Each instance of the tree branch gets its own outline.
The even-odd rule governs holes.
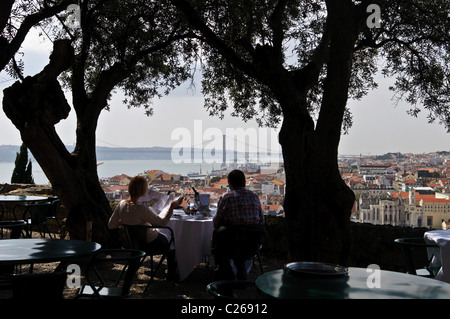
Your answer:
[[[185,0],[170,0],[172,4],[176,6],[186,17],[193,26],[199,31],[203,34],[203,38],[210,46],[215,48],[220,51],[224,58],[230,63],[242,70],[247,70],[247,72],[251,74],[255,74],[255,71],[252,65],[240,58],[238,54],[222,41],[204,22],[199,16],[192,6]]]
[[[37,12],[26,17],[22,23],[16,34],[9,44],[5,48],[0,51],[0,70],[4,68],[10,60],[19,49],[23,42],[30,29],[38,23],[48,18],[53,16],[62,11],[66,9],[69,4],[77,3],[77,0],[63,0],[58,4],[51,7],[47,7]]]

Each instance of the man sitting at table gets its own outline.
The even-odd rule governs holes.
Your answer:
[[[220,198],[214,220],[214,229],[212,243],[212,251],[216,265],[215,280],[227,280],[236,279],[243,280],[247,279],[247,271],[245,268],[245,261],[255,256],[258,247],[262,236],[265,232],[264,223],[264,217],[258,195],[251,191],[245,188],[246,181],[244,173],[239,170],[234,170],[229,173],[227,177],[230,191]],[[231,259],[234,263],[237,271],[235,276],[235,274],[231,265]]]

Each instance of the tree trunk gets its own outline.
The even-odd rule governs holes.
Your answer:
[[[312,128],[309,121],[293,114],[284,117],[279,137],[283,152],[286,178],[286,190],[284,206],[288,228],[289,250],[289,259],[293,261],[313,261],[330,262],[345,265],[350,252],[350,215],[354,200],[354,194],[344,183],[339,173],[336,157],[330,156],[332,149],[324,154],[321,150],[332,147],[324,145],[328,141],[319,141],[317,134]]]
[[[68,116],[70,109],[63,92],[56,78],[65,69],[69,66],[73,55],[73,51],[68,41],[56,41],[50,62],[42,72],[32,77],[28,77],[22,82],[16,82],[10,87],[4,90],[3,108],[6,114],[20,132],[22,139],[29,148],[51,183],[53,190],[69,213],[66,226],[71,238],[85,240],[88,236],[86,227],[88,221],[92,221],[92,240],[106,246],[112,245],[113,240],[107,227],[107,222],[111,212],[109,203],[98,181],[95,147],[95,125],[78,125],[77,136],[89,136],[89,138],[79,140],[73,153],[69,153],[57,134],[54,125]],[[91,121],[96,123],[97,117]]]
[[[279,137],[284,159],[286,176],[286,192],[284,206],[289,227],[289,251],[291,260],[330,262],[347,265],[351,248],[350,217],[355,198],[354,194],[345,184],[341,177],[338,167],[338,150],[344,113],[348,97],[348,92],[352,67],[353,49],[357,36],[357,20],[353,18],[352,4],[348,1],[333,1],[327,1],[328,11],[327,26],[330,30],[329,58],[327,62],[327,75],[324,86],[321,108],[315,129],[312,119],[299,110],[306,110],[306,95],[297,98],[283,99],[282,108],[284,117]]]

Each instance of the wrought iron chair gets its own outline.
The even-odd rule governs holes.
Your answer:
[[[26,221],[25,233],[27,238],[32,238],[32,230],[38,230],[42,238],[46,238],[45,237],[46,232],[51,239],[52,237],[51,233],[46,225],[47,217],[52,215],[51,210],[52,206],[51,202],[44,202],[42,203],[21,204],[15,205],[14,212],[14,216],[16,216],[15,210],[20,207],[24,208],[22,219]]]
[[[218,261],[225,266],[226,262],[222,262],[219,260],[232,259],[237,271],[236,276],[237,280],[247,280],[248,274],[247,272],[246,261],[251,260],[258,259],[261,273],[263,272],[262,262],[260,256],[261,238],[267,234],[264,225],[234,225],[230,226],[222,226],[214,230],[212,246],[212,252],[217,262]],[[219,276],[223,275],[228,278],[230,276],[228,267],[225,268],[225,273],[220,274]]]
[[[99,251],[93,256],[86,269],[85,276],[87,283],[86,285],[82,285],[78,293],[77,297],[108,298],[124,298],[132,295],[130,290],[138,270],[141,264],[141,260],[145,257],[145,252],[139,250],[129,249],[104,249]],[[110,270],[117,267],[117,271]]]
[[[155,275],[165,260],[172,249],[171,247],[175,247],[175,240],[173,231],[170,227],[166,226],[158,226],[136,225],[127,225],[123,224],[123,228],[124,228],[129,246],[133,249],[137,249],[145,251],[146,255],[145,257],[150,257],[150,279],[145,289],[146,292],[151,282],[153,282]],[[168,244],[169,250],[162,252],[156,252],[150,251],[146,249],[147,239],[147,231],[149,228],[158,229],[166,229],[170,232],[169,246]],[[156,266],[154,266],[154,255],[161,255],[160,259]],[[145,260],[145,258],[142,258],[142,264]]]
[[[0,223],[0,239],[8,238],[11,239],[19,239],[22,233],[23,228],[26,226],[26,222],[23,220],[9,220],[5,221],[1,220]]]
[[[427,256],[427,248],[434,248],[439,249],[439,246],[436,244],[429,244],[425,242],[424,238],[419,237],[417,238],[398,238],[394,240],[395,244],[399,245],[403,254],[407,273],[420,276],[433,278],[436,274],[439,269],[436,269],[430,265],[434,256],[433,254],[429,259]],[[424,266],[423,268],[417,268],[416,265],[418,259],[421,259]]]
[[[53,198],[51,201],[51,208],[48,212],[48,215],[46,216],[46,220],[54,220],[56,223],[58,227],[58,229],[60,228],[60,224],[58,218],[58,213],[60,206],[61,208],[61,203],[60,199],[56,198]]]

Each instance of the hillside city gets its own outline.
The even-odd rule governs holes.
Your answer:
[[[438,229],[445,229],[450,228],[450,151],[422,154],[412,154],[390,153],[380,156],[375,155],[367,156],[343,156],[339,158],[339,167],[343,180],[354,192],[356,196],[356,210],[351,217],[352,221],[380,225],[390,225],[408,227],[424,227]],[[216,206],[219,199],[227,190],[228,183],[226,178],[227,168],[223,168],[222,172],[197,176],[184,176],[180,174],[169,174],[161,170],[155,169],[149,170],[141,174],[147,178],[152,189],[163,193],[184,194],[186,199],[182,206],[186,206],[191,202],[194,195],[192,185],[196,188],[199,193],[209,194],[211,207]],[[274,169],[257,168],[244,166],[239,167],[246,175],[246,188],[251,190],[258,194],[265,214],[276,216],[284,216],[284,210],[282,205],[285,192],[285,174],[282,164],[276,164]],[[131,177],[124,174],[100,179],[108,199],[119,201],[128,197],[127,186]]]

